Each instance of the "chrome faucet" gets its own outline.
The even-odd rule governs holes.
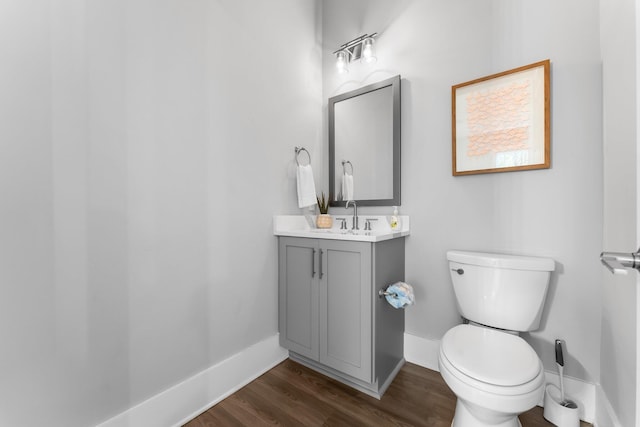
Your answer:
[[[345,208],[348,209],[349,207],[350,202],[354,208],[354,212],[352,222],[352,230],[359,230],[358,222],[357,205],[355,201],[353,200],[348,200],[346,203]]]

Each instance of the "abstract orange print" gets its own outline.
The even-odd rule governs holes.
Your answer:
[[[467,157],[480,156],[490,153],[496,153],[528,149],[529,131],[531,116],[531,89],[529,80],[512,83],[506,86],[478,91],[467,95],[467,118],[469,134],[468,138]]]

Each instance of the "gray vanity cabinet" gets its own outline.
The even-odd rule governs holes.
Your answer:
[[[318,297],[318,261],[319,247],[316,239],[279,237],[279,319],[280,341],[281,346],[313,360],[319,360],[319,325],[318,316],[319,310]]]
[[[393,308],[377,295],[379,290],[398,280],[404,280],[404,237],[376,243],[325,239],[279,237],[279,324],[281,345],[290,350],[290,358],[379,398],[404,362],[403,354],[404,312]]]

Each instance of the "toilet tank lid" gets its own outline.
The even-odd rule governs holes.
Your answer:
[[[548,258],[512,255],[491,253],[451,250],[447,252],[447,259],[450,261],[466,264],[497,268],[537,271],[554,271],[555,267],[555,260]]]

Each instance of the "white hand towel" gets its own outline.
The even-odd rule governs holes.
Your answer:
[[[350,175],[346,173],[343,174],[342,185],[342,190],[343,200],[354,200],[353,187],[353,175]]]
[[[313,173],[311,165],[299,165],[297,168],[297,182],[298,204],[299,208],[310,206],[317,204],[315,187]]]

